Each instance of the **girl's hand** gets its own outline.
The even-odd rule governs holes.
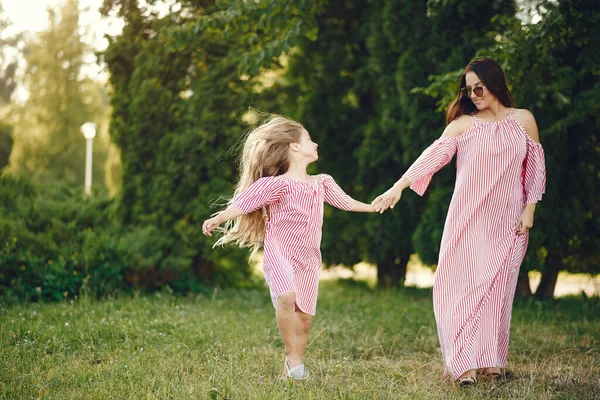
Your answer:
[[[389,208],[394,208],[394,207],[400,199],[402,194],[402,189],[399,185],[395,185],[387,191],[372,201],[372,204],[377,212],[382,213]]]
[[[515,228],[516,233],[520,235],[524,234],[533,227],[534,216],[534,212],[531,208],[527,207],[520,216],[516,223]]]
[[[215,216],[215,217],[209,219],[203,222],[202,231],[205,236],[212,236],[210,232],[215,229],[220,225],[221,221],[219,220],[219,216]]]

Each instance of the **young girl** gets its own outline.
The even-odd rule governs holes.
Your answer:
[[[230,221],[223,230],[224,234],[215,245],[233,242],[243,247],[264,248],[264,275],[269,287],[273,304],[276,310],[276,321],[284,343],[286,355],[282,379],[306,380],[310,374],[302,361],[309,331],[316,308],[319,276],[322,262],[320,248],[324,201],[342,210],[358,212],[375,212],[374,206],[354,200],[344,192],[328,174],[309,176],[306,171],[307,166],[318,159],[317,146],[301,124],[280,116],[273,116],[249,134],[245,142],[241,162],[241,174],[234,196],[228,208],[203,223],[203,233],[208,236],[221,224]]]

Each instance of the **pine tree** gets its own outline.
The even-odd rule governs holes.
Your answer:
[[[20,52],[19,47],[22,35],[20,34],[6,34],[11,25],[9,21],[3,17],[3,7],[0,1],[0,170],[2,170],[8,163],[13,144],[12,134],[13,128],[11,121],[12,113],[11,101],[13,93],[17,86],[17,78],[18,60],[17,56]]]
[[[74,184],[81,184],[84,178],[85,152],[85,142],[79,127],[87,121],[100,123],[106,114],[106,102],[103,98],[103,90],[99,84],[83,76],[84,56],[91,51],[80,37],[78,0],[67,0],[60,9],[49,9],[49,27],[36,35],[27,44],[25,83],[29,96],[25,104],[21,107],[15,133],[15,144],[11,159],[11,170],[18,173],[25,173],[40,181],[50,181],[65,180]],[[95,138],[94,183],[103,182],[103,167],[106,150],[106,144]]]

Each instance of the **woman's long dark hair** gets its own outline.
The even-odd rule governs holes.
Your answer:
[[[456,99],[451,104],[448,108],[446,114],[446,123],[448,124],[463,115],[470,115],[478,110],[467,94],[460,90],[466,86],[466,74],[471,71],[475,73],[490,92],[497,97],[500,102],[506,107],[515,107],[514,101],[507,84],[505,75],[500,65],[495,61],[489,58],[480,58],[472,61],[467,65],[461,77]]]

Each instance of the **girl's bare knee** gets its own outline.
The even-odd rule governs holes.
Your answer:
[[[281,307],[285,309],[293,309],[295,301],[295,293],[293,292],[287,292],[278,296],[277,301],[278,308],[279,307]]]

